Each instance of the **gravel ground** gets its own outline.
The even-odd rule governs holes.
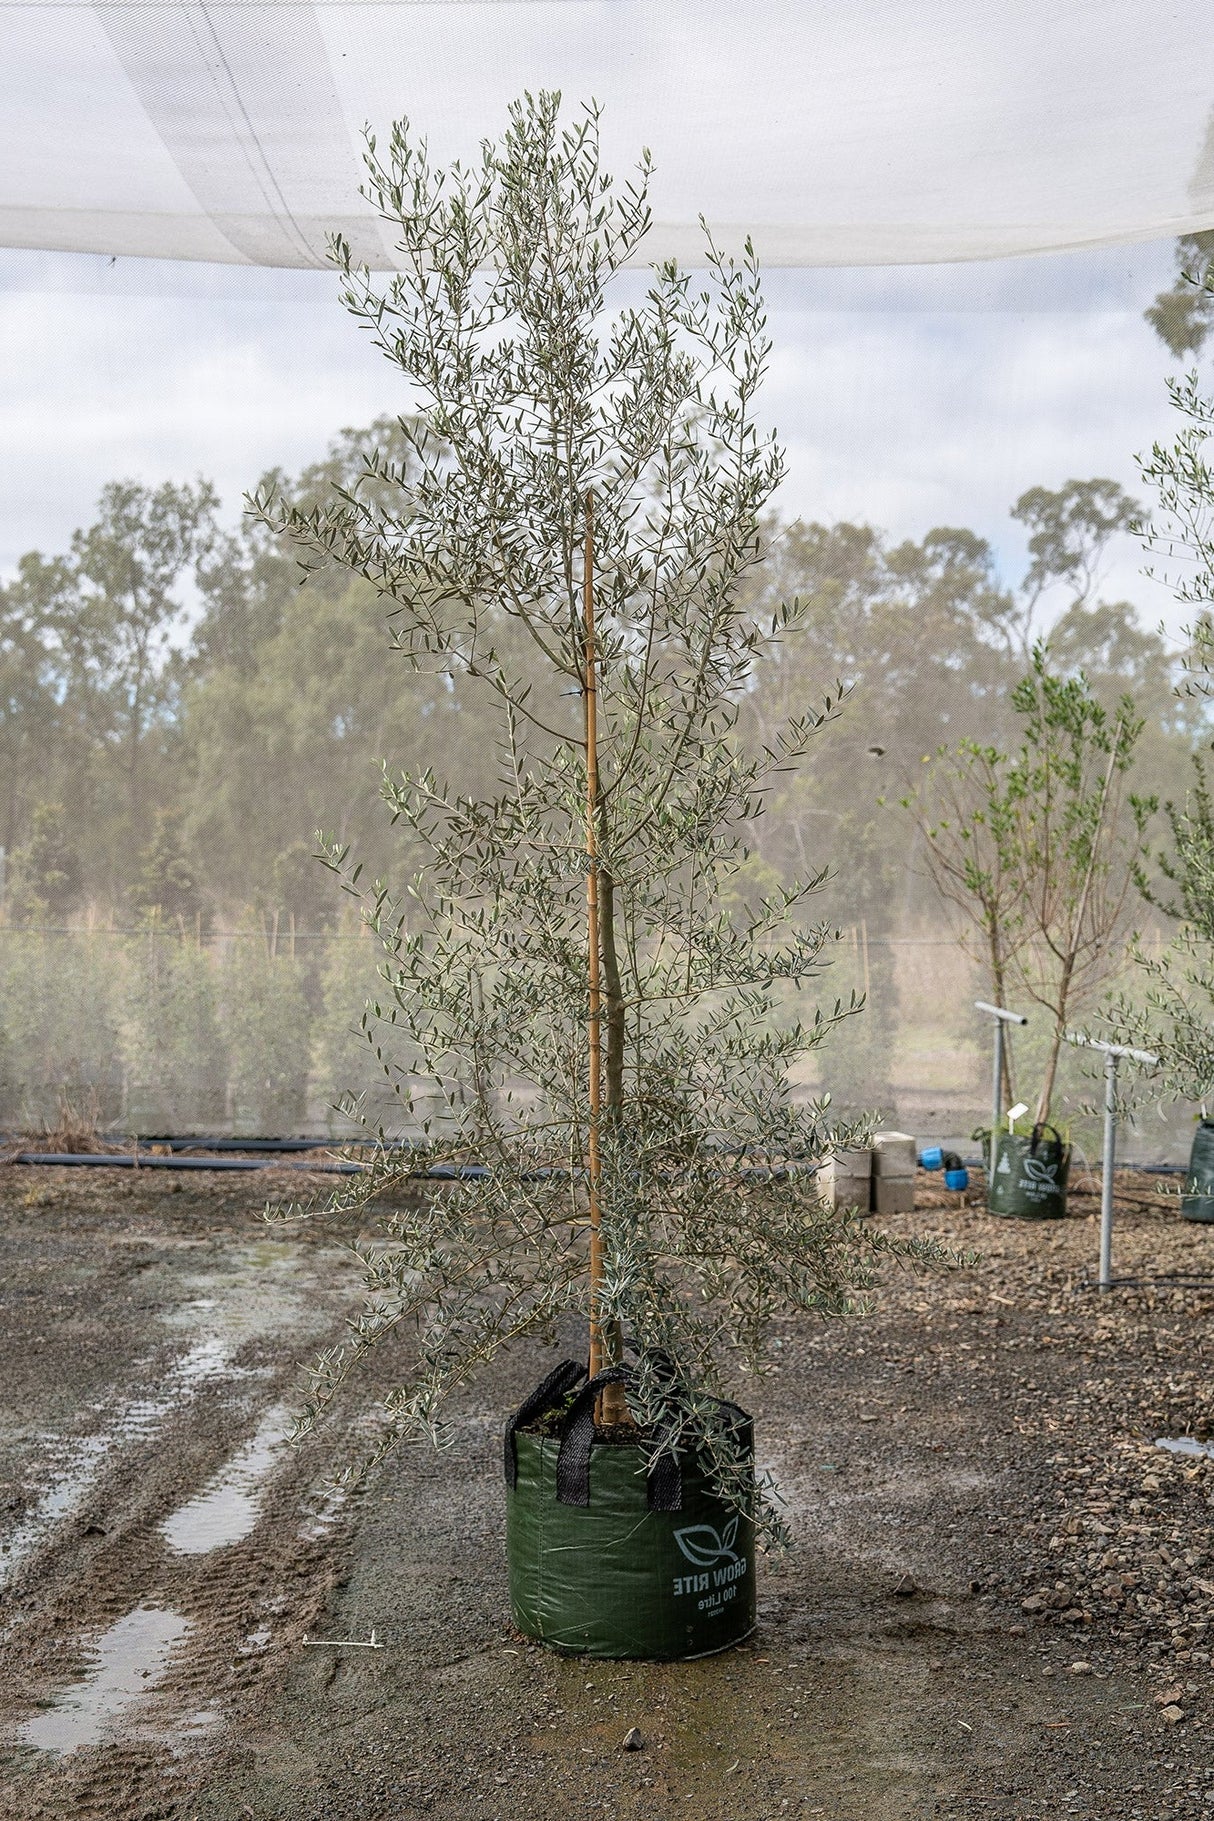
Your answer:
[[[778,1372],[742,1392],[796,1528],[797,1550],[761,1574],[759,1634],[744,1648],[693,1665],[594,1665],[554,1658],[513,1636],[506,1618],[498,1439],[502,1418],[556,1354],[526,1349],[459,1403],[451,1451],[401,1450],[344,1502],[326,1477],[365,1448],[394,1360],[355,1388],[340,1418],[293,1450],[276,1443],[306,1359],[336,1333],[356,1291],[350,1265],[332,1232],[261,1225],[261,1199],[296,1180],[8,1169],[0,1177],[0,1816],[115,1821],[400,1821],[602,1816],[719,1821],[1105,1818],[1180,1821],[1214,1815],[1210,1677],[1214,1460],[1159,1449],[1157,1439],[1214,1435],[1207,1336],[1214,1295],[1214,1230],[1182,1223],[1156,1177],[1120,1176],[1116,1268],[1129,1278],[1211,1272],[1209,1284],[1084,1288],[1097,1251],[1094,1185],[1081,1177],[1064,1223],[997,1222],[921,1179],[918,1210],[890,1227],[929,1232],[979,1255],[965,1270],[924,1278],[892,1273],[866,1322],[786,1327]],[[620,1749],[633,1726],[644,1748]]]

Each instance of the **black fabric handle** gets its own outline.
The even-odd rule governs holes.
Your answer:
[[[516,1487],[518,1474],[516,1440],[516,1431],[542,1415],[586,1376],[586,1368],[578,1362],[567,1360],[560,1363],[521,1404],[506,1427],[504,1438],[504,1474],[507,1485],[512,1489]]]
[[[556,1467],[557,1501],[562,1504],[586,1508],[590,1503],[590,1460],[595,1428],[594,1408],[599,1392],[605,1385],[626,1382],[631,1375],[625,1367],[613,1367],[587,1381],[573,1402],[564,1423]],[[664,1453],[651,1460],[647,1476],[647,1502],[650,1510],[674,1512],[682,1509],[682,1475],[678,1458],[670,1453]]]
[[[594,1406],[599,1392],[607,1384],[622,1383],[626,1375],[624,1367],[613,1367],[587,1380],[570,1406],[562,1430],[556,1468],[557,1501],[561,1504],[584,1507],[589,1505],[589,1464],[595,1429]]]

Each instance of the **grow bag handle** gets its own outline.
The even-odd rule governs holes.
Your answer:
[[[516,1434],[519,1429],[543,1414],[586,1375],[586,1368],[576,1361],[566,1360],[553,1369],[522,1403],[506,1427],[504,1438],[504,1472],[507,1485],[512,1489],[516,1488],[518,1475]]]
[[[1065,1149],[1061,1135],[1053,1125],[1046,1122],[1040,1122],[1033,1125],[1030,1144],[1030,1155],[1035,1156],[1043,1134],[1047,1132],[1051,1133],[1060,1150]]]
[[[612,1367],[588,1380],[575,1398],[565,1419],[556,1465],[556,1491],[558,1503],[586,1508],[590,1505],[589,1469],[595,1427],[594,1406],[599,1392],[605,1385],[627,1382],[631,1375],[626,1367]],[[682,1509],[682,1474],[678,1459],[668,1451],[652,1457],[647,1472],[647,1504],[651,1511],[677,1512]]]

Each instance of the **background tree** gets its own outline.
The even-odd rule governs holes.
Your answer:
[[[1113,1026],[1160,1057],[1163,1084],[1175,1097],[1208,1102],[1214,1089],[1214,1044],[1210,1036],[1214,1006],[1214,817],[1203,754],[1194,754],[1192,779],[1182,799],[1165,804],[1172,845],[1157,854],[1154,876],[1142,864],[1136,874],[1145,898],[1180,925],[1167,951],[1154,956],[1137,944],[1133,956],[1142,972],[1146,998],[1122,992],[1111,1009]],[[1159,576],[1170,585],[1177,600],[1193,615],[1178,698],[1205,707],[1214,691],[1214,481],[1205,450],[1214,426],[1214,400],[1202,392],[1195,372],[1181,381],[1168,380],[1171,402],[1181,421],[1172,443],[1157,443],[1139,467],[1155,495],[1155,508],[1140,526],[1146,550],[1167,565]]]
[[[999,748],[964,740],[954,749],[940,748],[914,791],[902,799],[919,834],[925,867],[941,901],[959,917],[959,942],[984,967],[994,1005],[1008,1006],[1014,967],[1030,937],[1029,882],[1018,843],[1023,774]],[[1007,1032],[1004,1039],[1004,1096],[1013,1096],[1013,1060]]]
[[[33,923],[65,917],[75,906],[80,894],[80,858],[69,836],[63,804],[41,802],[32,814],[26,839],[13,853],[7,903],[9,918],[18,923]]]
[[[183,622],[184,604],[176,590],[183,577],[195,570],[213,539],[217,497],[208,482],[181,486],[167,482],[155,490],[126,481],[109,483],[102,491],[97,522],[73,538],[73,565],[81,593],[79,610],[68,635],[70,655],[94,696],[106,706],[109,738],[117,749],[129,815],[140,809],[141,769],[148,732],[167,707],[173,680],[171,641]]]
[[[1141,866],[1137,879],[1144,897],[1178,925],[1167,949],[1155,954],[1136,941],[1132,953],[1141,975],[1142,992],[1119,991],[1109,1010],[1117,1039],[1147,1048],[1159,1057],[1162,1086],[1173,1097],[1208,1105],[1214,1097],[1214,809],[1203,759],[1195,756],[1193,784],[1182,803],[1165,804],[1171,845],[1155,854],[1156,874]]]
[[[57,635],[66,602],[73,597],[73,578],[69,563],[30,552],[21,560],[16,576],[7,584],[0,584],[0,844],[9,855],[28,832],[37,802],[57,787],[65,757],[79,757],[71,726],[73,705],[66,696]]]
[[[1035,486],[1020,496],[1010,514],[1029,530],[1029,564],[1020,591],[1017,616],[1021,656],[1027,660],[1040,633],[1035,625],[1039,604],[1050,589],[1060,585],[1070,591],[1070,614],[1080,612],[1094,601],[1101,579],[1102,566],[1111,540],[1131,529],[1140,513],[1139,504],[1116,481],[1099,477],[1086,481],[1070,480],[1058,491]]]
[[[132,908],[142,919],[157,919],[193,928],[202,911],[202,902],[195,865],[183,838],[179,814],[167,809],[156,811],[150,838],[142,852],[138,872],[128,894]]]
[[[1174,248],[1176,275],[1171,286],[1159,294],[1144,316],[1169,351],[1177,358],[1201,352],[1214,324],[1214,287],[1211,282],[1214,265],[1214,231],[1207,230],[1178,237]]]
[[[1130,794],[1126,783],[1143,722],[1126,696],[1110,716],[1082,676],[1060,677],[1050,667],[1046,647],[1033,649],[1031,669],[1014,690],[1011,703],[1021,722],[1021,744],[1014,754],[968,744],[937,759],[927,785],[910,802],[928,845],[929,863],[942,894],[962,906],[971,927],[983,936],[994,985],[1009,979],[1048,1014],[1048,1034],[1035,1120],[1045,1122],[1051,1110],[1061,1047],[1071,1021],[1095,997],[1121,962],[1128,896],[1141,865],[1144,829],[1155,800]]]

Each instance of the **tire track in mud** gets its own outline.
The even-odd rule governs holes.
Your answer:
[[[62,1816],[88,1821],[145,1821],[172,1816],[231,1738],[231,1722],[249,1711],[259,1681],[314,1626],[333,1585],[343,1525],[341,1505],[322,1489],[334,1455],[332,1437],[291,1448],[278,1443],[301,1366],[341,1314],[330,1287],[280,1246],[271,1248],[268,1283],[264,1247],[226,1260],[185,1287],[214,1293],[160,1313],[166,1328],[194,1331],[189,1346],[172,1354],[162,1343],[142,1365],[141,1379],[104,1399],[93,1428],[48,1439],[40,1469],[44,1484],[23,1514],[1,1561],[8,1584],[0,1621],[1,1816],[7,1821]],[[96,1724],[88,1716],[105,1699],[112,1703]]]

